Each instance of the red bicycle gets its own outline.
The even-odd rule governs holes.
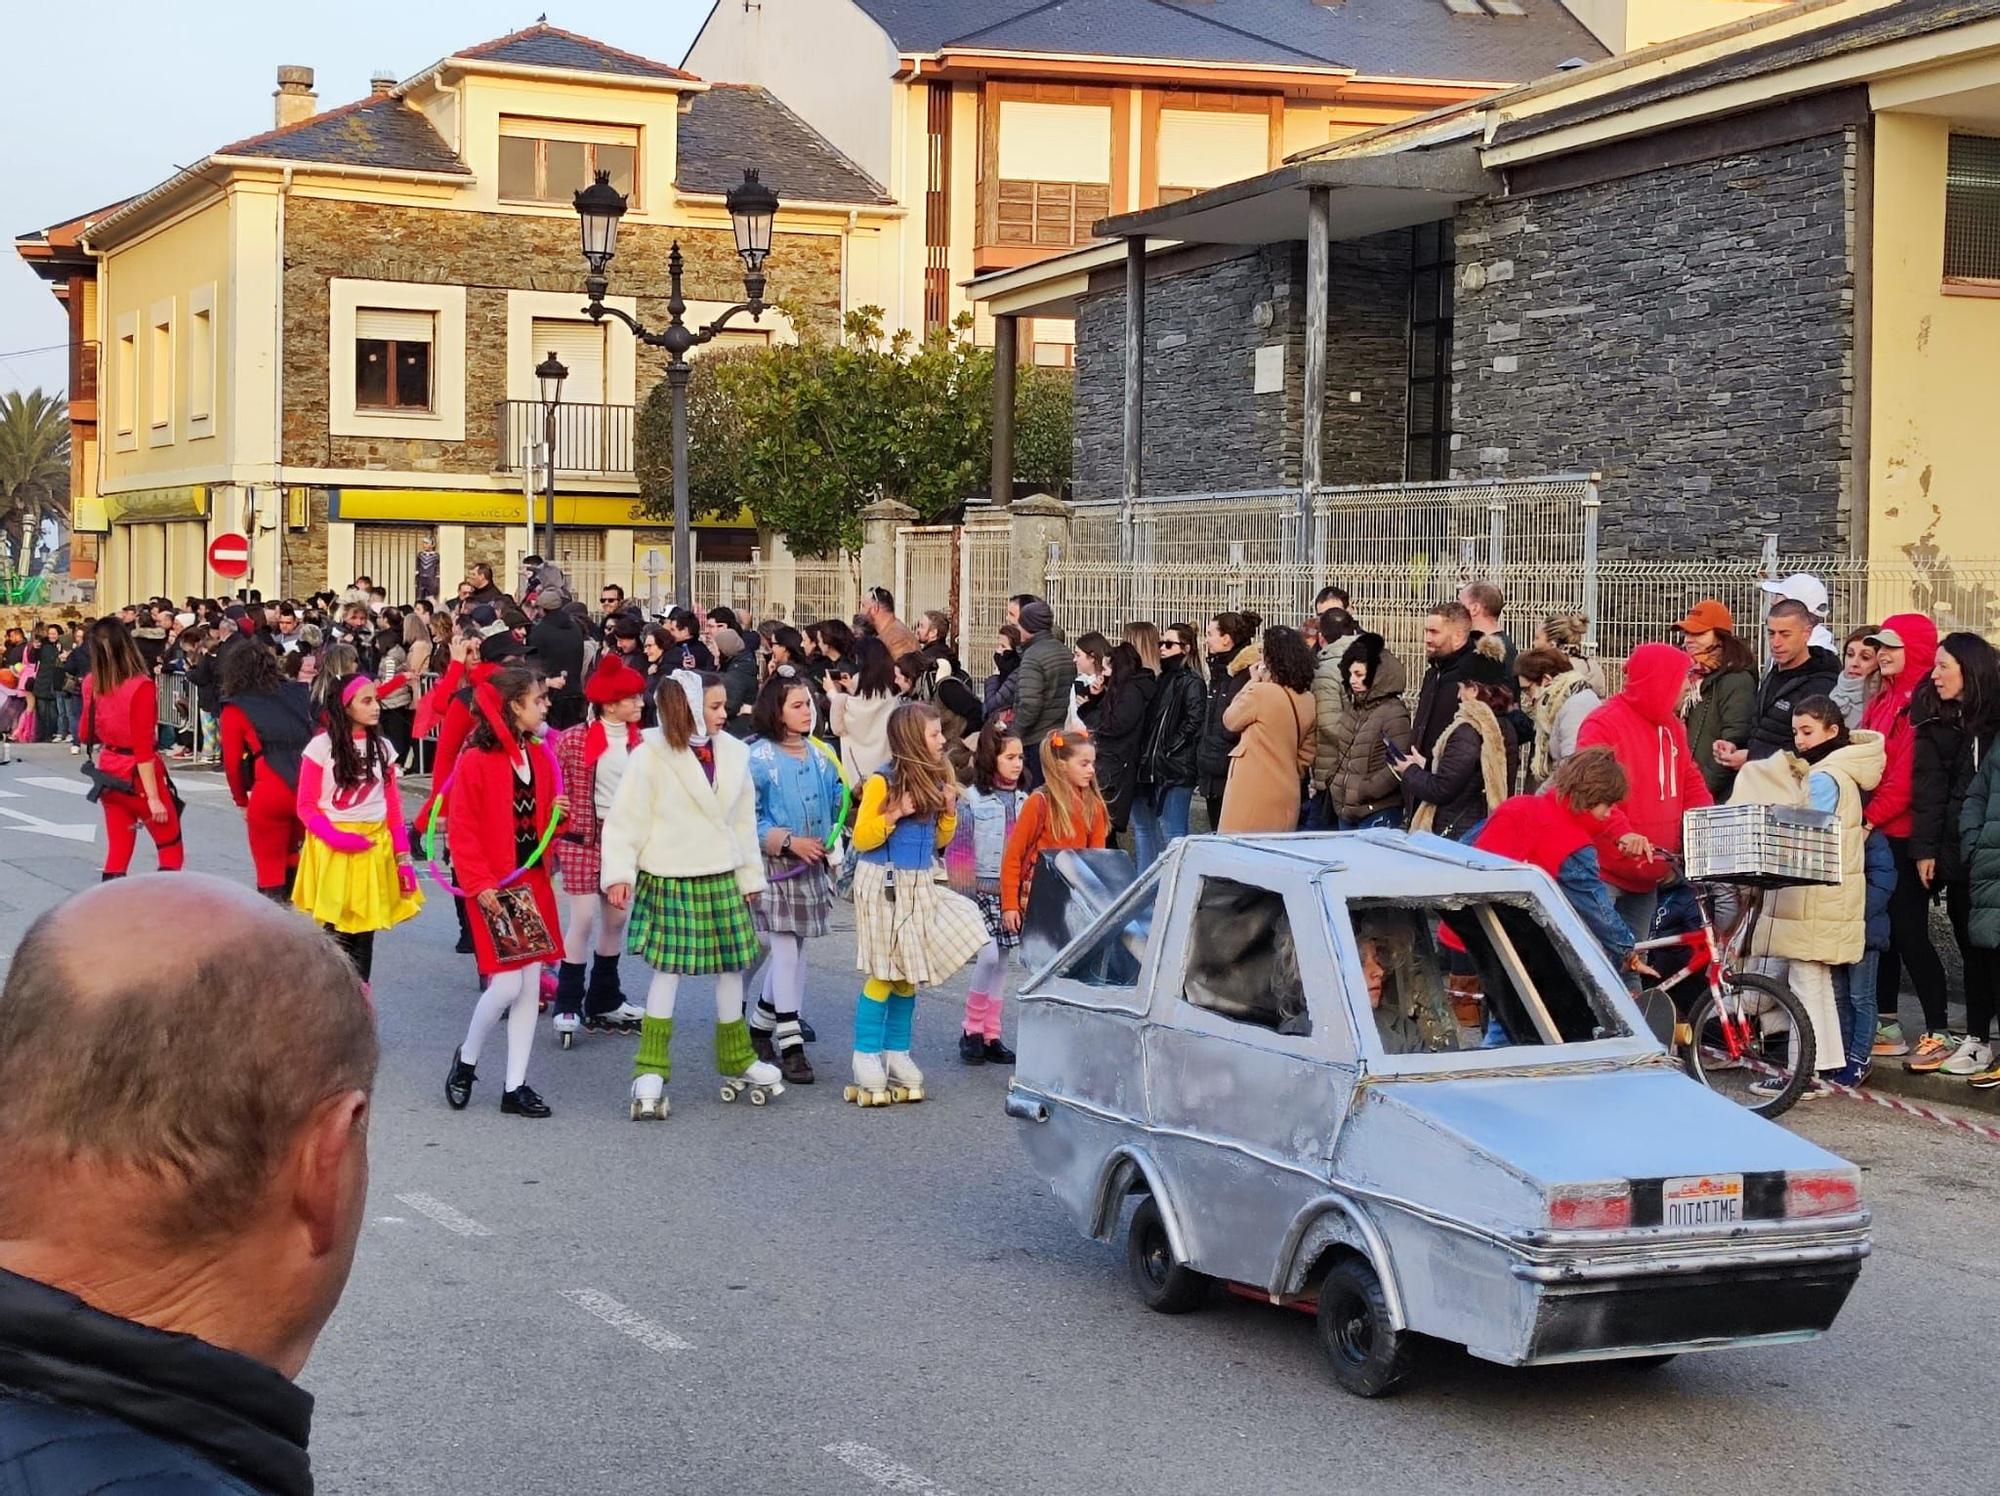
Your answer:
[[[1763,1116],[1776,1117],[1794,1105],[1814,1077],[1814,1039],[1808,1016],[1796,995],[1781,979],[1741,969],[1742,954],[1749,946],[1762,905],[1759,887],[1688,883],[1701,919],[1697,927],[1680,934],[1641,941],[1634,946],[1637,953],[1686,952],[1685,964],[1640,994],[1640,1004],[1650,1024],[1694,1080]],[[1731,888],[1741,907],[1717,922],[1715,887]]]

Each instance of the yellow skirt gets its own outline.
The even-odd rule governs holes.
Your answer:
[[[365,852],[338,852],[310,833],[304,839],[291,901],[317,923],[345,934],[386,930],[414,916],[424,905],[420,889],[407,895],[401,892],[396,855],[385,823],[343,823],[339,829],[368,836],[371,845]]]

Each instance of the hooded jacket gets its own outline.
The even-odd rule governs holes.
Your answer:
[[[1897,632],[1906,643],[1902,672],[1888,680],[1863,712],[1863,727],[1882,736],[1885,746],[1885,764],[1879,784],[1863,803],[1867,823],[1892,838],[1909,838],[1913,829],[1911,793],[1916,746],[1916,727],[1910,709],[1919,687],[1929,676],[1937,653],[1938,635],[1935,623],[1924,614],[1908,613],[1889,616],[1882,627]]]
[[[1624,688],[1586,719],[1576,738],[1578,750],[1600,745],[1609,747],[1628,777],[1628,792],[1620,807],[1630,828],[1665,850],[1680,851],[1683,811],[1713,804],[1709,790],[1694,760],[1684,725],[1677,714],[1681,688],[1694,664],[1686,652],[1664,643],[1641,644],[1628,658]],[[1606,873],[1622,888],[1628,881],[1609,866]]]
[[[1343,679],[1341,693],[1346,702],[1330,724],[1322,701],[1315,769],[1327,791],[1333,815],[1340,821],[1357,820],[1401,804],[1401,789],[1382,740],[1389,739],[1400,757],[1409,750],[1412,740],[1411,714],[1402,696],[1408,685],[1405,665],[1378,634],[1369,633],[1347,642],[1341,653],[1365,661],[1369,667],[1368,683],[1359,697],[1349,697]],[[1320,680],[1315,676],[1315,698],[1320,701]],[[1345,662],[1336,662],[1341,674],[1345,675]]]
[[[1031,758],[1049,733],[1060,728],[1066,719],[1076,673],[1073,651],[1051,631],[1033,635],[1022,648],[1019,665],[1013,674],[1014,700],[1014,726]]]
[[[1865,955],[1869,891],[1866,856],[1867,834],[1861,819],[1861,797],[1878,782],[1884,767],[1884,743],[1879,734],[1865,729],[1855,732],[1850,743],[1812,764],[1790,752],[1750,763],[1738,775],[1731,804],[1756,803],[1804,807],[1810,804],[1812,776],[1823,774],[1835,782],[1842,851],[1842,880],[1840,884],[1782,888],[1769,893],[1757,923],[1750,955],[1850,966]]]
[[[1736,772],[1715,760],[1714,745],[1719,739],[1740,746],[1748,746],[1757,717],[1759,684],[1753,672],[1740,670],[1705,673],[1685,704],[1685,721],[1690,747],[1712,797],[1725,800]]]

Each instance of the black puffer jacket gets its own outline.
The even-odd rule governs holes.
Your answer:
[[[1177,656],[1162,659],[1160,675],[1144,728],[1144,743],[1138,783],[1147,788],[1194,787],[1199,779],[1198,750],[1205,722],[1206,692],[1200,675]]]
[[[1789,669],[1772,668],[1760,682],[1756,701],[1757,713],[1747,747],[1750,758],[1756,759],[1793,748],[1791,716],[1794,704],[1816,695],[1830,695],[1840,675],[1841,661],[1831,650],[1816,646],[1810,649],[1806,660]]]
[[[1479,636],[1475,632],[1457,652],[1429,662],[1422,680],[1417,706],[1411,716],[1412,744],[1416,752],[1427,760],[1439,736],[1458,711],[1458,687],[1465,670],[1474,653]]]
[[[1197,756],[1198,787],[1203,795],[1212,800],[1222,796],[1227,781],[1231,755],[1240,736],[1223,727],[1223,716],[1229,705],[1248,682],[1248,668],[1233,672],[1229,665],[1245,651],[1233,648],[1229,651],[1210,655],[1206,713]]]
[[[1160,685],[1157,675],[1142,669],[1114,691],[1109,689],[1078,711],[1097,742],[1096,777],[1109,814],[1111,830],[1117,832],[1126,829],[1139,775],[1151,705]]]
[[[1933,887],[1967,876],[1958,831],[1970,786],[1994,744],[1994,727],[1989,724],[1980,732],[1970,731],[1957,702],[1938,702],[1927,687],[1921,688],[1911,710],[1915,732],[1911,785],[1911,833],[1909,854],[1913,861],[1935,859],[1937,866]]]
[[[1958,848],[1970,885],[1969,939],[1974,946],[1984,949],[2000,948],[2000,771],[1995,771],[2000,759],[1990,754],[1984,757],[1967,791],[1958,820]]]

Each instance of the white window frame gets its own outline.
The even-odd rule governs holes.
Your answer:
[[[536,141],[537,180],[546,178],[546,144],[550,141],[584,146],[587,153],[586,173],[596,169],[596,148],[605,144],[633,150],[632,188],[628,202],[628,211],[644,211],[644,140],[640,125],[591,121],[564,121],[531,116],[502,115],[495,146],[495,188],[497,199],[506,205],[568,208],[571,199],[568,191],[561,192],[555,197],[508,197],[499,195],[499,140],[512,138]]]
[[[459,442],[465,439],[466,375],[465,331],[466,287],[334,278],[329,283],[328,418],[331,435]],[[431,357],[432,405],[430,411],[358,408],[355,399],[356,312],[363,307],[428,312],[433,316],[434,338]]]
[[[142,388],[142,400],[148,416],[146,444],[150,447],[172,446],[175,440],[174,421],[177,398],[177,365],[180,352],[175,301],[170,297],[151,302],[146,319],[145,377]],[[161,330],[165,331],[165,357],[162,361],[156,355]],[[165,390],[158,388],[163,377]]]
[[[137,416],[139,405],[139,360],[138,337],[139,313],[135,310],[119,314],[116,318],[112,357],[112,371],[114,450],[122,452],[137,450]]]
[[[189,373],[186,435],[189,440],[212,438],[215,434],[215,411],[220,399],[216,325],[216,290],[214,282],[196,286],[189,294],[189,334],[188,343]],[[196,408],[202,382],[197,376],[205,368],[207,388],[205,408]]]

